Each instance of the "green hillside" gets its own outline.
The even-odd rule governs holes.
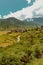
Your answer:
[[[30,27],[30,28],[39,26],[39,24],[34,22],[21,21],[15,18],[9,18],[7,19],[0,19],[0,30],[9,30],[13,28],[20,28],[18,27],[24,28],[22,27],[26,28]]]
[[[1,35],[0,36],[0,65],[43,65],[43,27],[38,28],[32,29],[33,28],[30,29],[26,32],[16,32],[15,34],[15,32],[8,34],[10,33],[6,34],[8,33]],[[17,41],[19,35],[20,36],[20,40],[18,43]],[[10,42],[10,46],[9,44]],[[7,46],[7,44],[8,44],[8,45]]]
[[[40,26],[36,21],[36,24],[34,20],[34,22],[30,21],[32,22],[22,21],[21,21],[15,18],[9,18],[7,19],[0,19],[0,65],[43,65],[43,26]]]

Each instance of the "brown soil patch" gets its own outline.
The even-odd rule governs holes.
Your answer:
[[[1,45],[0,43],[0,47],[6,47],[12,45],[14,43],[2,43]]]

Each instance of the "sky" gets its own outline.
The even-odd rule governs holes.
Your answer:
[[[5,19],[10,17],[14,17],[18,19],[23,20],[27,18],[38,17],[43,17],[43,0],[0,0],[0,18],[4,18]]]

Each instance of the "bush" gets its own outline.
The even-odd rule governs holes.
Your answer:
[[[37,58],[41,58],[42,56],[42,55],[41,51],[37,48],[35,50],[35,57]]]
[[[21,62],[16,58],[12,56],[7,57],[3,56],[0,62],[0,65],[21,65]]]
[[[29,49],[28,53],[23,56],[20,61],[24,63],[22,64],[25,65],[28,63],[32,60],[32,56],[31,55],[32,51],[30,50]]]

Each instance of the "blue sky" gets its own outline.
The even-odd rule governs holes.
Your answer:
[[[0,14],[3,15],[7,14],[11,11],[14,12],[23,8],[28,6],[27,2],[25,1],[27,0],[0,0]]]
[[[28,7],[26,6],[31,6],[35,0],[31,0],[31,3],[29,5],[28,2],[25,0],[0,0],[0,15],[3,15],[1,16],[8,14],[9,14],[10,11],[13,12],[20,10],[23,8]]]

